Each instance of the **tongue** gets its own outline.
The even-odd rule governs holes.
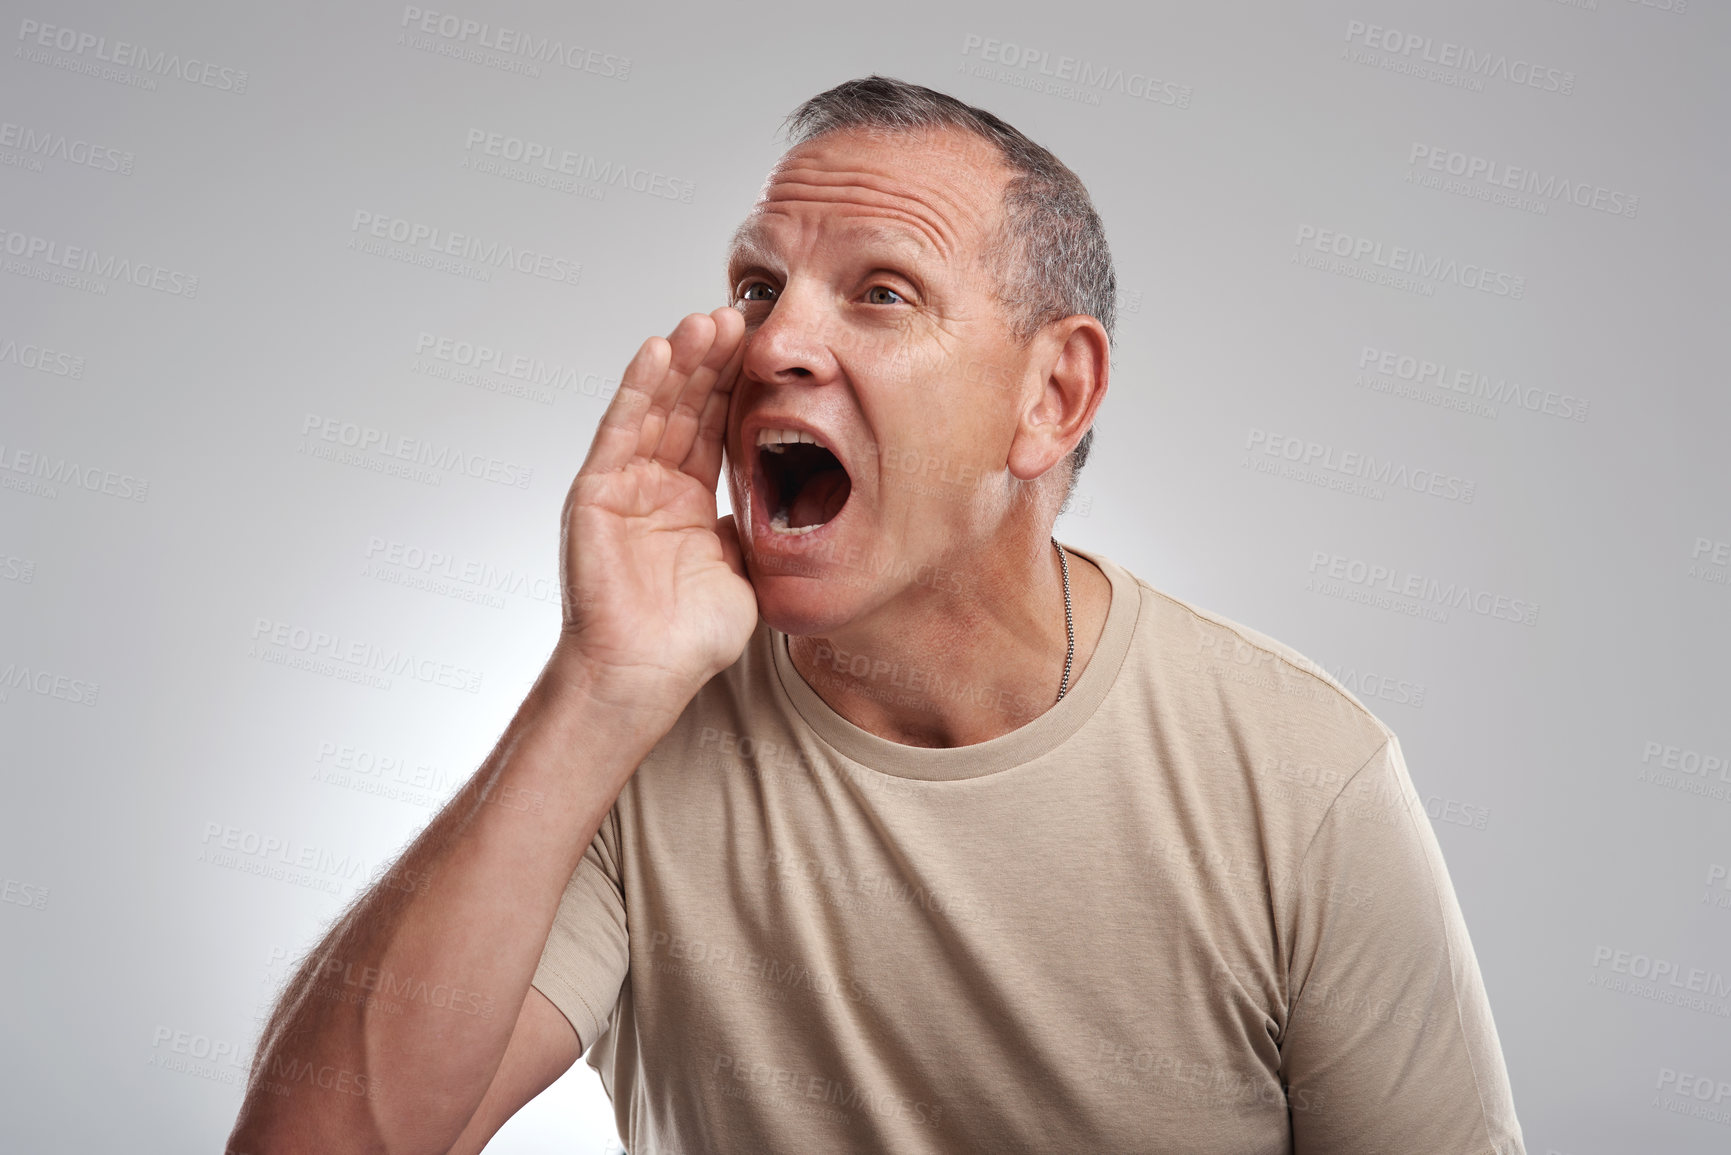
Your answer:
[[[803,485],[790,506],[788,524],[790,528],[801,528],[825,523],[839,513],[849,494],[851,487],[846,471],[839,469],[828,469],[816,473]]]

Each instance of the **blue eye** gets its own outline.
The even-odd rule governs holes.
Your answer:
[[[740,294],[740,301],[766,301],[773,300],[774,288],[763,281],[756,281],[746,285]],[[760,291],[770,295],[758,296],[754,294]]]
[[[871,287],[868,291],[867,298],[869,303],[876,304],[882,304],[905,303],[903,298],[894,290],[882,285]],[[885,300],[875,295],[880,293],[889,295],[894,300]]]

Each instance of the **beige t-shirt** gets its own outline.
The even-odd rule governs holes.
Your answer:
[[[790,663],[784,635],[760,626],[738,663],[708,683],[623,789],[566,890],[533,983],[569,1018],[615,1105],[620,1132],[631,1154],[1183,1151],[1192,1155],[1525,1154],[1503,1057],[1468,933],[1434,835],[1390,731],[1312,663],[1274,641],[1158,592],[1103,557],[1079,550],[1110,577],[1113,601],[1094,657],[1063,700],[1014,732],[974,746],[934,750],[891,743],[853,725],[829,708]],[[935,672],[894,667],[870,674],[886,694],[990,696]]]

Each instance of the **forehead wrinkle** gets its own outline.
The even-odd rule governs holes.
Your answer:
[[[944,261],[949,261],[960,246],[960,239],[954,230],[930,213],[911,208],[904,199],[881,198],[858,206],[872,214],[890,218],[909,226],[921,237],[922,246],[934,251]],[[829,205],[844,204],[860,204],[856,197],[845,195],[823,196],[825,195],[783,199],[779,204],[796,203]]]
[[[835,172],[802,166],[786,165],[775,173],[762,195],[764,204],[788,200],[830,203],[852,200],[905,221],[922,232],[946,261],[961,247],[960,223],[965,221],[983,225],[980,212],[968,200],[939,185],[921,183],[916,187],[920,196],[912,196],[902,190],[908,182],[875,173],[860,171]],[[928,206],[921,196],[937,204]]]
[[[747,261],[767,266],[774,264],[767,246],[762,238],[763,230],[760,226],[763,218],[759,213],[754,212],[737,227],[729,243],[726,259],[728,270]]]
[[[941,244],[933,244],[918,220],[903,212],[892,209],[880,209],[869,215],[862,213],[850,214],[836,227],[839,235],[850,243],[861,246],[875,242],[917,261],[932,255],[944,261],[948,260],[949,250]],[[735,232],[728,255],[729,271],[747,262],[767,267],[779,267],[782,262],[776,257],[764,223],[770,216],[786,216],[791,221],[796,220],[785,210],[785,206],[802,202],[782,201],[774,204],[760,205]],[[906,231],[881,223],[871,223],[872,216],[886,216],[914,227]]]
[[[931,252],[933,248],[921,234],[897,229],[883,224],[862,223],[845,226],[845,233],[851,239],[856,239],[864,243],[875,243],[888,248],[914,252],[920,254]]]

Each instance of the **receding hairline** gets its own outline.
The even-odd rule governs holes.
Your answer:
[[[842,136],[855,135],[880,143],[913,137],[926,147],[941,139],[959,140],[993,165],[997,183],[981,206],[998,216],[981,231],[980,256],[990,255],[1003,241],[1005,199],[1018,173],[1005,159],[995,142],[966,126],[944,124],[904,126],[844,125],[818,133],[794,144],[774,163],[763,186],[765,190],[799,151]],[[768,247],[764,242],[762,222],[768,204],[760,197],[742,222],[733,230],[726,247],[724,264],[729,271],[741,260],[756,257],[767,265]],[[945,256],[920,229],[906,225],[897,227],[878,220],[846,227],[864,238],[899,248],[916,245],[920,255],[945,260]]]

